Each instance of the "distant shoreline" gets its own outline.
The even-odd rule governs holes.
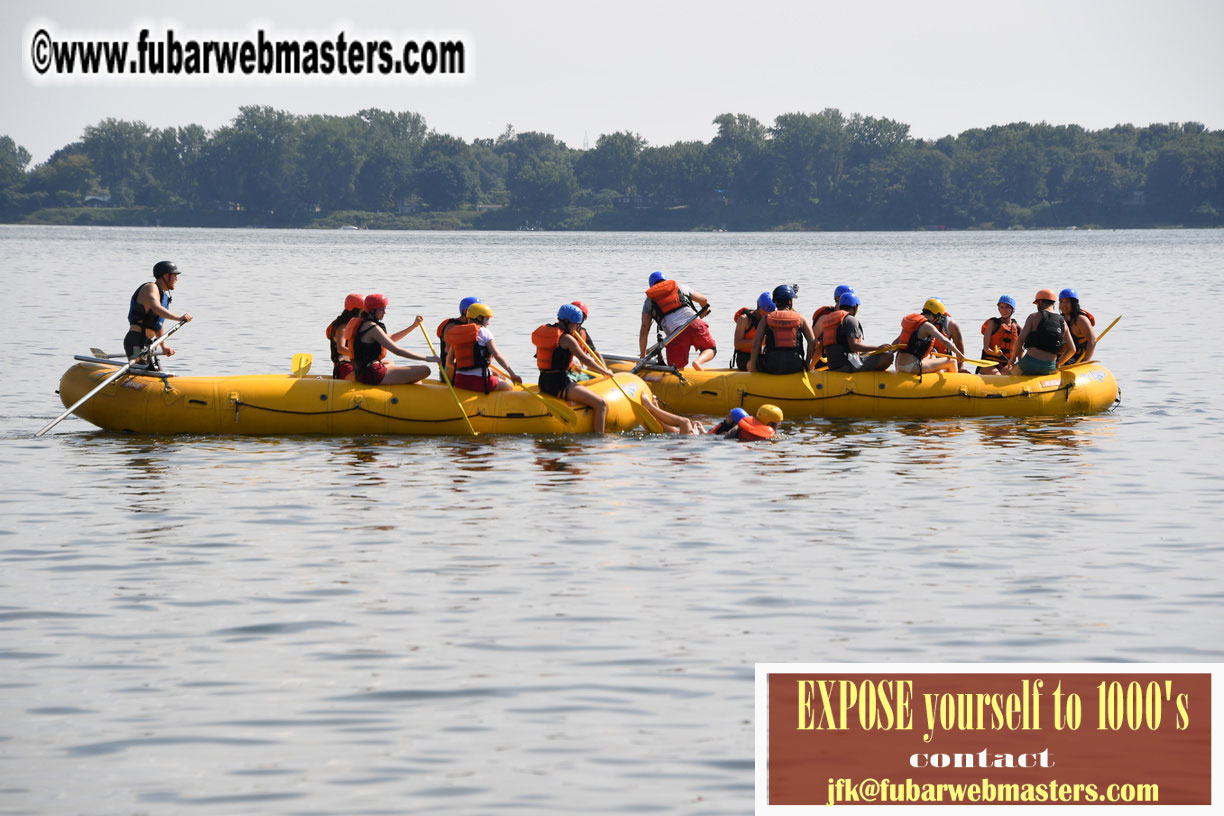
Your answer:
[[[690,218],[666,217],[655,220],[639,216],[619,224],[606,217],[594,223],[582,223],[576,218],[570,224],[528,227],[504,216],[490,219],[489,214],[466,210],[415,215],[396,215],[385,213],[352,211],[305,220],[262,220],[245,213],[224,212],[204,213],[133,208],[106,208],[72,207],[40,210],[17,219],[0,220],[0,224],[38,226],[139,227],[247,229],[287,229],[361,231],[536,231],[559,232],[733,232],[740,233],[785,232],[943,232],[1058,231],[1132,229],[1220,229],[1220,226],[1147,223],[1077,224],[1020,227],[985,224],[970,226],[934,225],[909,228],[851,228],[790,223],[780,224],[737,224],[734,220],[717,226],[693,212]]]

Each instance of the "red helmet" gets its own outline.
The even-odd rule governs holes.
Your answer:
[[[581,311],[585,320],[589,317],[589,313],[588,308],[584,302],[580,301],[573,301],[571,305],[577,306]]]
[[[388,305],[389,300],[386,295],[379,293],[375,293],[366,296],[364,300],[364,311],[372,313],[380,309],[386,309]]]
[[[347,296],[344,302],[344,309],[347,311],[358,309],[362,309],[364,304],[364,296],[354,293]]]

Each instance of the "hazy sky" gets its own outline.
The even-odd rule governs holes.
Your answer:
[[[17,1],[0,5],[0,135],[9,135],[40,161],[105,117],[141,120],[154,127],[196,123],[212,129],[227,123],[242,105],[261,104],[299,113],[349,114],[368,107],[419,112],[433,129],[468,139],[497,136],[510,123],[517,131],[548,131],[574,148],[607,132],[632,130],[654,145],[711,138],[716,114],[747,113],[769,125],[778,114],[832,108],[902,120],[915,136],[933,138],[971,128],[1015,121],[1074,123],[1093,129],[1124,123],[1198,120],[1214,130],[1224,128],[1224,3],[1217,0],[1020,0],[832,2],[521,2],[373,0],[338,3],[272,2]],[[28,74],[31,25],[48,20],[59,35],[134,39],[141,25],[174,29],[179,37],[243,39],[262,24],[276,37],[331,36],[343,29],[362,38],[462,38],[467,49],[469,76],[461,82],[399,78],[286,82],[262,79],[36,85]]]

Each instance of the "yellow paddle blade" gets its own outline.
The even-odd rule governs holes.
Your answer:
[[[310,370],[313,360],[313,356],[308,353],[297,353],[293,355],[291,364],[292,376],[296,378],[304,377]]]

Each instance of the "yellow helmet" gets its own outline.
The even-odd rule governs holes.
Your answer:
[[[779,407],[771,404],[765,404],[758,409],[755,416],[757,420],[767,423],[780,422],[784,419],[783,413]]]
[[[480,317],[493,317],[493,312],[490,307],[482,303],[474,303],[467,308],[466,315],[469,319]]]
[[[938,298],[929,298],[925,303],[923,307],[923,311],[927,311],[937,315],[945,314],[946,310],[944,305]]]

